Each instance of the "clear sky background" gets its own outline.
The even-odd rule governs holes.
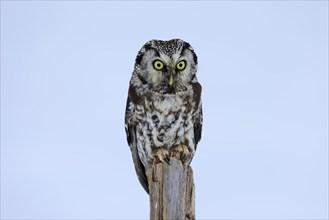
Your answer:
[[[137,52],[147,40],[180,38],[191,43],[199,58],[198,78],[203,87],[204,128],[203,135],[192,164],[196,187],[196,214],[199,219],[328,219],[328,1],[266,1],[174,2],[40,1],[1,1],[1,219],[149,219],[149,198],[138,182],[124,131],[124,115],[128,86]]]

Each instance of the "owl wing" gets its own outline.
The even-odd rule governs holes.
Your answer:
[[[148,183],[144,165],[142,163],[139,157],[138,149],[137,146],[136,127],[136,123],[134,120],[133,114],[134,114],[133,110],[130,108],[131,104],[131,100],[130,99],[128,95],[128,97],[126,106],[125,123],[125,129],[127,137],[127,141],[130,147],[131,153],[132,151],[132,156],[135,169],[139,180],[141,184],[147,193],[149,193],[148,187]]]
[[[196,150],[198,142],[201,140],[202,126],[202,107],[200,103],[199,109],[197,111],[194,123],[194,132],[195,146],[195,150]]]
[[[194,91],[193,97],[194,101],[196,104],[196,108],[194,114],[194,134],[195,146],[195,150],[196,150],[198,142],[201,140],[202,128],[203,118],[202,111],[201,94],[202,88],[200,84],[196,82],[196,83],[191,84],[193,85],[193,93]]]

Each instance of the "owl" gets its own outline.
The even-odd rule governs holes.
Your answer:
[[[190,164],[196,150],[197,145],[201,138],[202,123],[201,86],[198,81],[196,76],[198,60],[196,55],[190,44],[180,39],[173,39],[168,41],[154,40],[148,41],[141,49],[138,53],[135,61],[134,70],[130,81],[125,116],[125,129],[133,160],[136,172],[139,180],[144,189],[149,193],[146,170],[151,167],[153,163],[164,162],[170,164],[170,157],[173,156],[180,159],[184,164]]]

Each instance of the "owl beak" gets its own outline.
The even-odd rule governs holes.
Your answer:
[[[171,85],[172,87],[173,81],[173,76],[174,75],[170,74],[168,83],[170,87]]]

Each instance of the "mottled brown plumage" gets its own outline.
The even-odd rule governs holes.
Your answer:
[[[146,191],[148,192],[148,185],[145,170],[152,166],[152,162],[163,161],[170,163],[169,159],[171,155],[179,154],[182,162],[189,164],[193,158],[197,145],[201,138],[202,123],[201,86],[198,82],[196,75],[197,67],[197,57],[192,47],[187,42],[177,39],[168,41],[152,40],[146,43],[138,53],[136,59],[133,73],[130,82],[127,101],[125,119],[125,127],[127,136],[127,140],[131,150],[134,164],[139,180]]]

